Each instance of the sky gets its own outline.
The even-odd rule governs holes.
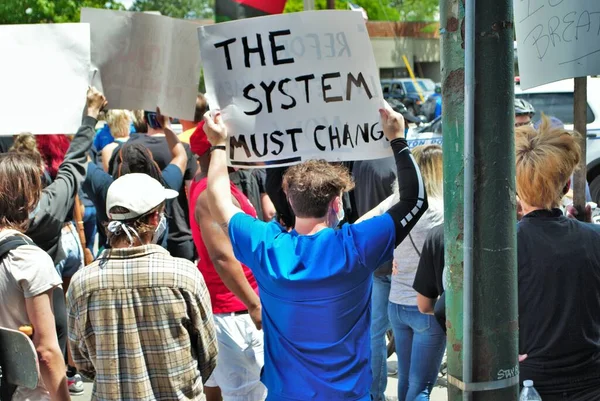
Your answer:
[[[120,2],[124,5],[126,9],[129,9],[132,5],[134,1],[135,0],[120,0]]]

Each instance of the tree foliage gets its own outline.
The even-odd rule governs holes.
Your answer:
[[[176,18],[201,19],[213,18],[214,14],[214,6],[215,0],[135,0],[132,7],[132,11],[158,11],[163,15],[164,15]]]
[[[82,7],[103,8],[120,10],[124,10],[123,6],[120,2],[111,0],[0,0],[0,24],[53,23],[78,22],[80,18],[80,10]]]
[[[353,0],[352,3],[363,7],[367,12],[370,21],[433,21],[437,19],[439,7],[439,0]],[[303,0],[287,0],[286,6],[284,12],[293,12],[304,11]],[[348,0],[336,0],[336,9],[348,9]],[[320,10],[326,9],[326,0],[315,0],[315,9]]]

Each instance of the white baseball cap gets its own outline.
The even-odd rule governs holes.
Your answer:
[[[164,188],[160,182],[146,174],[138,173],[130,173],[122,176],[115,180],[110,186],[108,190],[106,202],[106,212],[109,220],[118,221],[124,221],[136,218],[144,215],[168,199],[172,199],[178,197],[178,192],[173,190]],[[110,210],[115,207],[121,207],[130,211],[126,213],[110,213]]]

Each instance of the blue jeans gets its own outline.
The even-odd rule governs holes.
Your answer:
[[[385,335],[390,326],[390,322],[388,316],[388,307],[391,284],[391,276],[374,276],[371,304],[372,315],[371,326],[371,366],[373,377],[373,381],[371,387],[371,396],[374,401],[385,401],[385,397],[384,393],[387,385],[387,351],[385,339]]]
[[[93,206],[85,206],[84,221],[84,230],[86,242],[86,246],[90,251],[90,252],[94,253],[94,245],[97,232],[96,212],[96,208]]]
[[[401,305],[389,303],[389,316],[394,334],[396,347],[396,353],[398,357],[398,401],[418,401],[429,400],[432,389],[436,382],[439,369],[445,349],[446,341],[445,333],[436,320],[434,316],[421,314],[416,306]]]

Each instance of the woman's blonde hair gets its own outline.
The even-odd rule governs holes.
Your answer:
[[[111,133],[114,138],[125,138],[129,136],[130,131],[130,127],[132,120],[132,116],[130,111],[126,110],[114,110],[110,109],[106,114],[106,122],[110,129]]]
[[[577,166],[581,157],[581,149],[578,142],[579,134],[567,131],[563,128],[557,127],[552,127],[550,119],[543,114],[541,127],[537,130],[529,126],[518,127],[515,133],[516,157],[516,179],[517,193],[520,199],[531,206],[547,209],[551,209],[558,206],[564,194],[564,190]]]
[[[434,144],[429,145],[423,145],[415,147],[412,151],[413,156],[417,163],[421,172],[428,197],[443,200],[443,164],[442,149],[440,145]]]

